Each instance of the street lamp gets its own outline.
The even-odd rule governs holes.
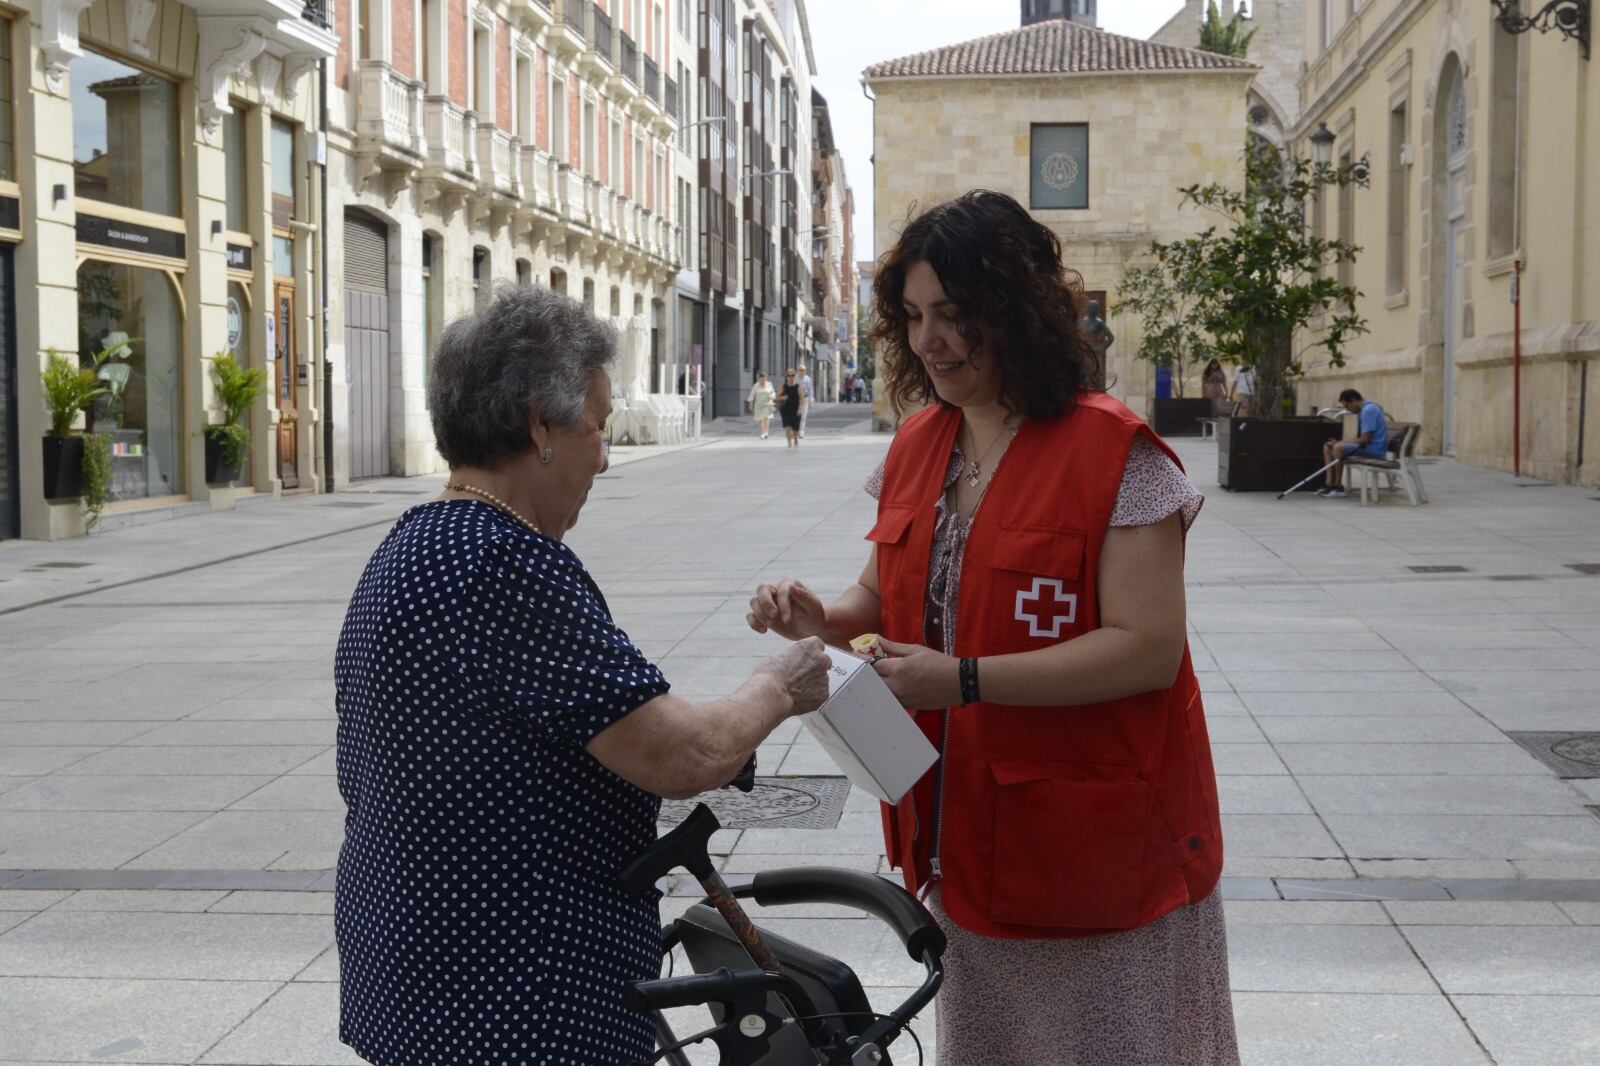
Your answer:
[[[1331,161],[1332,149],[1337,137],[1327,127],[1325,123],[1319,123],[1317,130],[1310,135],[1309,139],[1312,145],[1314,162],[1320,167],[1327,167]]]
[[[1540,10],[1531,15],[1522,14],[1521,0],[1491,0],[1495,10],[1494,19],[1506,32],[1516,35],[1535,29],[1542,33],[1557,30],[1563,38],[1578,40],[1584,59],[1589,59],[1590,0],[1548,0]]]
[[[787,175],[792,172],[787,169],[772,170],[745,174],[740,178],[741,186],[752,180],[772,176]]]

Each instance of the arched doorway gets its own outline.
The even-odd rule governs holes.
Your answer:
[[[1462,337],[1462,309],[1465,296],[1463,231],[1466,225],[1466,194],[1468,129],[1463,81],[1459,63],[1453,58],[1449,61],[1440,84],[1442,127],[1439,143],[1444,163],[1440,175],[1443,182],[1442,211],[1443,240],[1441,309],[1443,317],[1442,390],[1442,451],[1452,455],[1455,450],[1456,396],[1456,356]]]

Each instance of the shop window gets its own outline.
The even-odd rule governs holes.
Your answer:
[[[181,378],[182,322],[174,279],[167,271],[88,259],[77,269],[80,353],[105,353],[99,373],[107,388],[91,408],[94,431],[109,437],[111,460],[111,501],[177,494],[183,492]]]
[[[284,277],[292,277],[294,273],[294,241],[291,235],[275,234],[272,239],[273,259],[273,272],[275,276]]]
[[[14,24],[9,18],[0,18],[0,180],[12,181],[16,180],[14,97],[13,91],[12,42]]]
[[[226,228],[230,231],[240,233],[250,232],[247,214],[248,188],[248,160],[245,109],[235,101],[232,111],[223,117],[223,139],[226,186]]]
[[[79,198],[170,216],[180,216],[181,168],[177,85],[160,77],[86,50],[84,55],[73,62],[71,84],[74,144],[75,192]]]

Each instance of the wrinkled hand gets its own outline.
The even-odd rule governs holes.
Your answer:
[[[758,586],[750,602],[747,622],[753,630],[759,633],[773,632],[790,640],[797,641],[820,634],[826,622],[825,608],[819,598],[797,579],[785,577],[775,584],[763,583]]]
[[[896,643],[880,637],[879,644],[889,657],[875,662],[874,668],[901,704],[908,709],[942,709],[961,704],[961,694],[958,659],[920,645]]]
[[[828,672],[832,663],[822,641],[814,636],[800,641],[764,661],[757,669],[757,673],[765,673],[777,681],[793,701],[792,715],[814,712],[827,700],[829,693]]]

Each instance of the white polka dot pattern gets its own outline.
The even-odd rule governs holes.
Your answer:
[[[593,736],[669,687],[615,623],[598,589],[573,552],[479,501],[437,501],[409,510],[373,554],[350,604],[336,656],[339,788],[349,811],[337,872],[336,929],[342,972],[340,1039],[379,1066],[500,1063],[612,1066],[648,1053],[654,1042],[650,1021],[622,1007],[624,983],[660,974],[659,897],[626,896],[615,876],[621,865],[653,840],[660,800],[609,772],[582,747]]]

